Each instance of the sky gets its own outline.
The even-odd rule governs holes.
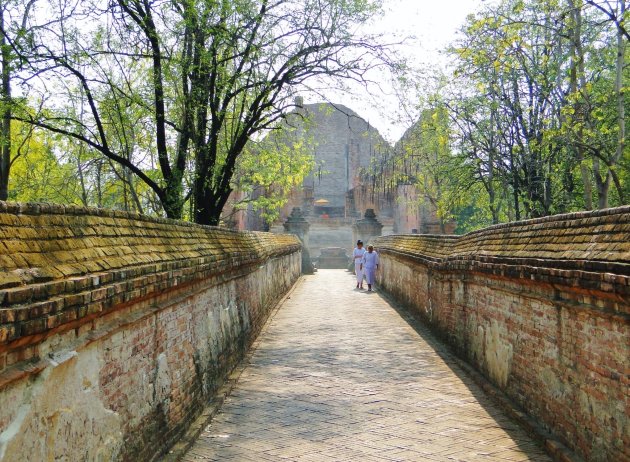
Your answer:
[[[464,22],[468,15],[478,10],[484,0],[383,0],[385,15],[374,24],[374,32],[417,37],[412,46],[403,47],[400,51],[418,67],[428,69],[444,65],[445,59],[440,52],[456,38],[458,29]],[[352,98],[339,95],[330,96],[330,99],[348,106],[377,128],[386,139],[391,142],[397,141],[412,122],[395,122],[399,107],[399,100],[393,95],[378,95],[379,104],[359,98]],[[306,102],[318,102],[307,98]],[[344,101],[337,101],[340,97]]]

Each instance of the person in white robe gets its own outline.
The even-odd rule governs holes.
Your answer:
[[[372,245],[368,245],[367,252],[364,253],[362,260],[361,269],[364,273],[367,281],[368,287],[368,291],[372,291],[372,286],[375,280],[375,273],[379,266],[379,258],[378,254],[374,249]]]
[[[361,240],[357,240],[357,246],[353,252],[353,257],[355,269],[355,272],[357,280],[357,288],[363,289],[363,272],[361,269],[361,265],[363,256],[366,251]]]

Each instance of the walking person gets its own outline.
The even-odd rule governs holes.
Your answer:
[[[357,247],[353,250],[353,255],[355,270],[357,281],[357,288],[363,289],[363,272],[361,268],[362,258],[366,251],[363,247],[363,243],[360,239],[357,242]]]
[[[369,245],[367,249],[363,256],[362,261],[360,268],[364,273],[367,281],[368,287],[368,291],[372,291],[372,286],[375,281],[375,273],[379,266],[379,257],[373,246]]]

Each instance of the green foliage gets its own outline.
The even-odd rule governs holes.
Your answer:
[[[422,112],[419,122],[406,134],[400,145],[400,155],[397,159],[398,163],[408,164],[403,169],[413,173],[413,178],[401,178],[402,181],[410,180],[417,186],[421,200],[429,203],[436,211],[438,217],[443,223],[453,218],[452,211],[460,205],[462,198],[459,186],[461,179],[460,173],[462,169],[461,159],[453,154],[451,143],[452,137],[447,109],[442,105],[438,105]]]
[[[448,50],[453,62],[451,76],[437,75],[438,88],[421,99],[419,120],[403,137],[392,159],[381,161],[392,166],[384,171],[390,181],[400,184],[414,184],[422,200],[430,205],[442,221],[453,219],[458,223],[457,232],[465,232],[495,223],[599,207],[620,205],[628,202],[630,149],[624,138],[628,105],[626,94],[630,73],[627,58],[626,36],[613,19],[624,10],[624,2],[607,2],[608,13],[593,7],[594,3],[568,0],[502,0],[485,6],[476,14],[470,16],[461,31],[461,38]]]
[[[312,171],[315,165],[314,156],[314,141],[306,136],[304,130],[292,127],[285,123],[269,133],[262,141],[255,143],[250,143],[239,160],[237,168],[237,190],[245,193],[247,197],[236,207],[241,209],[251,206],[253,210],[259,211],[264,220],[269,224],[279,217],[279,211],[288,201],[290,195]]]
[[[84,203],[90,201],[94,190],[97,204],[110,207],[119,195],[123,208],[162,213],[173,218],[188,218],[203,224],[217,224],[236,183],[247,185],[261,182],[281,194],[302,173],[293,164],[285,172],[286,180],[272,179],[264,172],[254,175],[250,159],[258,152],[247,145],[277,124],[292,108],[294,95],[329,82],[362,81],[369,70],[380,64],[397,70],[388,46],[380,44],[380,37],[360,31],[362,26],[379,11],[379,2],[367,0],[300,1],[234,0],[226,1],[176,0],[168,2],[146,2],[142,0],[116,0],[105,5],[91,0],[75,2],[42,0],[49,16],[44,22],[35,14],[30,19],[32,35],[29,43],[12,43],[28,63],[21,84],[33,94],[32,106],[43,108],[37,114],[19,113],[14,118],[48,130],[83,147],[72,149]],[[264,147],[258,165],[264,170],[271,168],[273,161]],[[281,202],[266,195],[268,211]]]
[[[3,69],[24,98],[19,101],[5,87],[0,110],[14,119],[13,125],[2,122],[3,134],[12,126],[18,131],[4,138],[3,162],[11,157],[10,195],[12,199],[61,201],[181,217],[214,225],[235,188],[246,196],[240,207],[250,206],[270,221],[313,167],[313,142],[281,122],[292,109],[294,95],[321,85],[324,80],[360,80],[376,65],[402,70],[402,64],[373,34],[358,35],[358,30],[380,12],[380,2],[367,0],[294,0],[168,1],[116,0],[103,8],[99,2],[5,1],[4,5]],[[455,218],[461,231],[504,221],[627,203],[630,199],[630,148],[625,136],[629,76],[625,1],[605,2],[574,0],[500,0],[488,3],[468,19],[451,50],[453,75],[438,76],[439,89],[428,93],[421,104],[419,121],[399,144],[397,151],[375,161],[371,179],[390,192],[399,184],[415,184],[422,200],[436,211],[443,223]],[[48,130],[49,136],[29,130],[26,125]],[[403,75],[399,82],[411,86],[411,75]]]
[[[471,16],[463,30],[462,39],[450,50],[456,64],[453,84],[444,94],[455,129],[453,143],[465,158],[470,178],[483,187],[480,191],[487,198],[482,201],[476,200],[465,207],[465,222],[484,202],[495,222],[580,210],[596,199],[600,208],[627,202],[627,168],[628,146],[620,137],[619,127],[626,122],[618,104],[623,95],[616,92],[615,78],[619,64],[616,59],[619,48],[616,25],[598,11],[581,2],[542,0],[503,0],[481,10],[477,15]],[[628,83],[628,70],[624,69],[623,81]]]
[[[61,162],[55,155],[52,144],[43,134],[32,131],[22,124],[14,124],[12,148],[14,149],[9,188],[9,200],[25,202],[47,202],[73,204],[80,204],[78,186],[73,165]]]

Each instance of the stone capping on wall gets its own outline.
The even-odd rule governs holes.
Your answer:
[[[379,251],[424,263],[431,268],[442,271],[477,271],[501,277],[528,279],[538,282],[571,287],[581,291],[598,291],[623,302],[630,298],[630,205],[616,208],[551,216],[523,221],[496,225],[460,236],[422,235],[394,235],[377,238],[376,245]]]
[[[218,227],[202,226],[187,222],[145,216],[120,211],[49,204],[9,203],[0,201],[0,372],[8,366],[2,362],[2,353],[41,341],[65,325],[73,329],[81,319],[89,320],[112,310],[175,287],[212,277],[227,280],[252,270],[270,259],[297,252],[302,248],[296,236],[251,232],[238,232]]]

